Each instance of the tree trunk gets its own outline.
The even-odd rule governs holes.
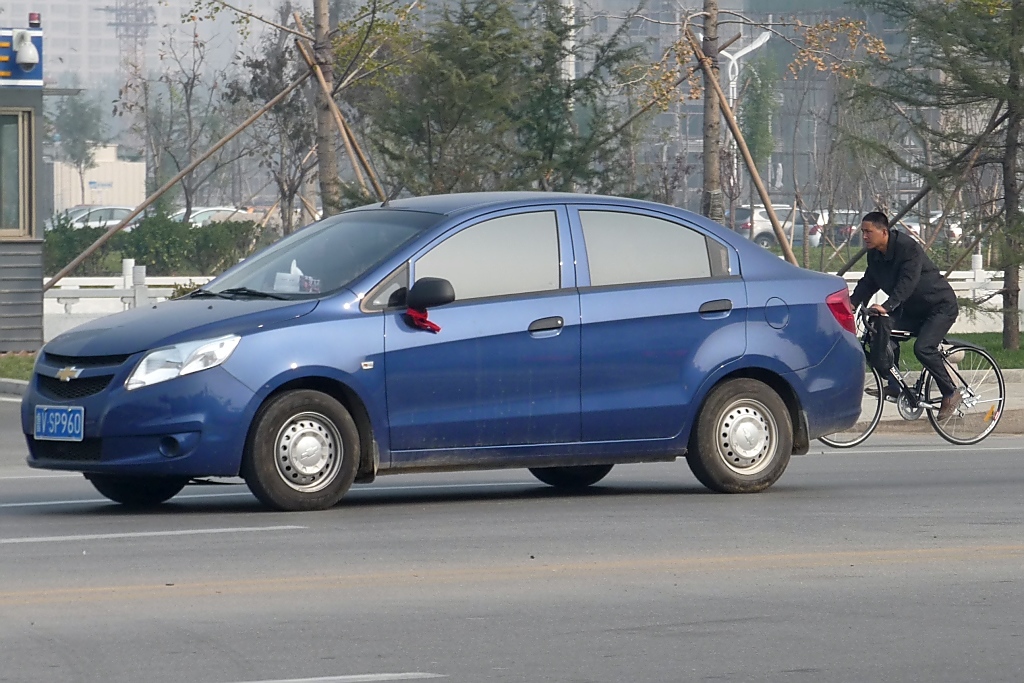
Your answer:
[[[1021,241],[1020,183],[1018,177],[1018,157],[1022,124],[1024,120],[1024,104],[1016,97],[1010,97],[1008,101],[1006,138],[1002,164],[1005,222],[1004,284],[1003,303],[1003,348],[1017,350],[1020,345],[1019,314],[1018,310],[1020,289]],[[1024,0],[1013,0],[1011,11],[1011,41],[1008,86],[1011,93],[1020,92],[1023,56],[1020,51],[1024,46]]]
[[[327,94],[322,88],[315,88],[317,128],[316,141],[321,198],[324,218],[341,212],[341,184],[335,147],[335,139],[336,129]],[[329,0],[314,0],[314,57],[322,72],[329,91],[333,91],[332,53],[329,32]]]
[[[704,102],[703,143],[703,189],[700,213],[718,222],[724,222],[724,204],[722,195],[720,170],[721,126],[721,116],[716,92],[705,73],[703,93]],[[702,49],[706,57],[711,60],[714,78],[718,78],[718,0],[704,0],[704,10],[705,14]]]
[[[84,171],[81,166],[77,168],[80,181],[80,198],[81,196],[80,204],[86,204],[85,197],[85,190]]]

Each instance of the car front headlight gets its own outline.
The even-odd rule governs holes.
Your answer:
[[[225,362],[236,348],[241,339],[237,334],[223,337],[187,342],[152,351],[145,356],[129,377],[125,384],[128,390],[140,388],[217,366]]]

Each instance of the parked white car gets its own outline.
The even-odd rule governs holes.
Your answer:
[[[251,214],[244,209],[228,206],[219,206],[217,207],[193,207],[189,219],[190,224],[194,227],[199,227],[212,222],[218,222],[234,220],[251,220]],[[169,215],[170,220],[183,221],[185,210],[181,209]]]
[[[947,215],[943,225],[943,233],[942,237],[952,242],[956,242],[960,240],[963,234],[962,220],[956,216],[951,214]],[[906,231],[915,237],[918,241],[922,241],[921,224],[922,222],[920,217],[913,216],[902,219],[898,222]],[[926,222],[926,226],[937,226],[943,214],[943,211],[931,211]]]
[[[777,241],[765,206],[755,206],[753,212],[748,204],[736,209],[734,217],[735,231],[765,248],[771,248]],[[802,246],[804,230],[802,218],[798,212],[794,212],[790,205],[773,205],[771,205],[782,226],[784,232],[790,240],[791,246]],[[822,223],[816,221],[809,226],[808,235],[809,246],[816,247],[820,244]]]
[[[73,228],[108,228],[118,224],[125,218],[132,213],[134,207],[112,206],[79,205],[66,210],[56,216],[66,216]],[[54,220],[52,219],[45,223],[45,229],[52,229]]]

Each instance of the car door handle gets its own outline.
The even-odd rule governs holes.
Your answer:
[[[562,317],[558,316],[554,316],[535,320],[529,325],[528,330],[531,333],[560,330],[564,325],[564,321]]]
[[[731,311],[733,306],[731,300],[725,299],[719,299],[706,302],[701,305],[699,309],[699,313],[702,314],[725,313]]]

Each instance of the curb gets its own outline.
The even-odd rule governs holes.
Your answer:
[[[27,381],[14,379],[0,378],[0,394],[22,396],[26,390],[28,383]]]

